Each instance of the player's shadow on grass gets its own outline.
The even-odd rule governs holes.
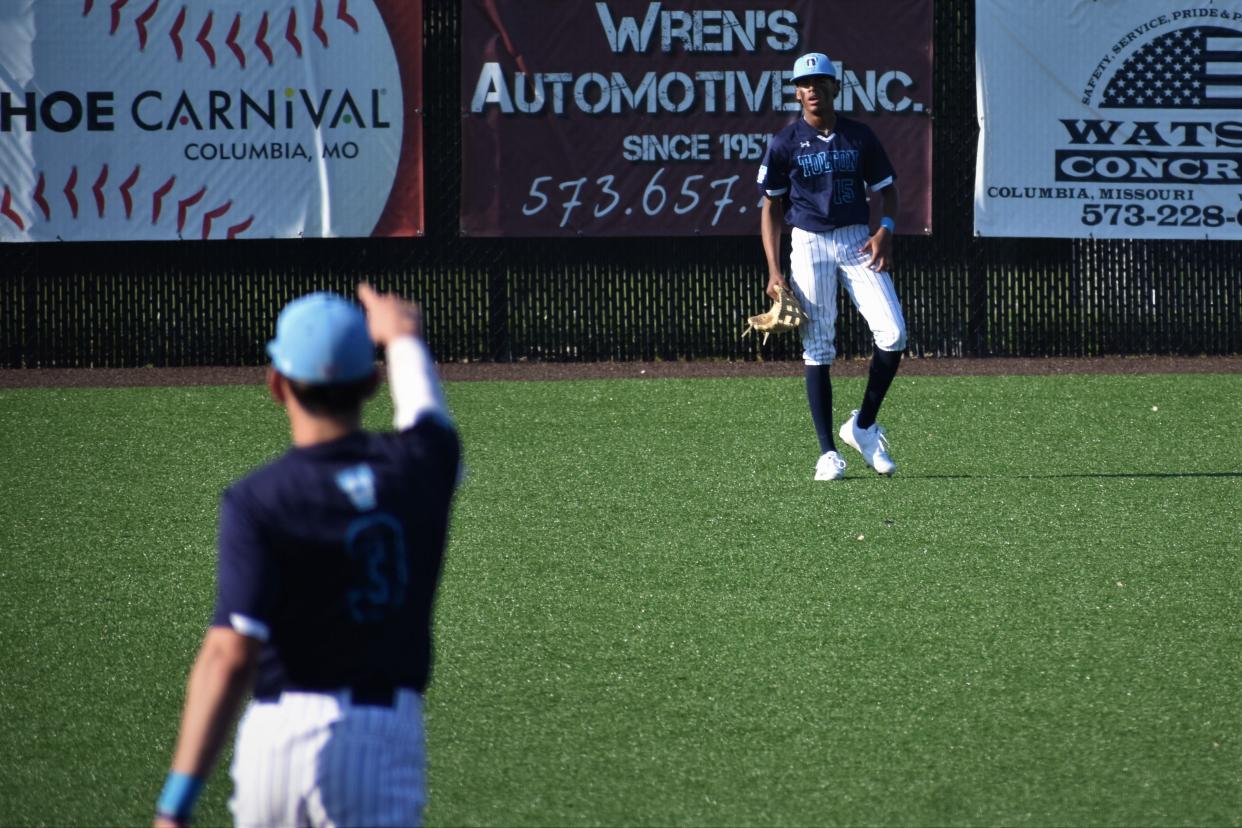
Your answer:
[[[994,474],[929,475],[909,474],[899,474],[900,477],[914,479],[937,480],[1004,479],[1069,479],[1080,478],[1084,479],[1107,478],[1153,478],[1157,479],[1174,478],[1242,478],[1242,471],[1229,471],[1227,472],[1150,472],[1080,473],[1044,474],[1008,474],[1004,475]]]

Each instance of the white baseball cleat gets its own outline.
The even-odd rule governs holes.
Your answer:
[[[854,410],[847,421],[843,424],[839,432],[841,439],[860,453],[866,464],[882,475],[891,476],[896,470],[896,465],[889,455],[885,429],[874,422],[868,429],[859,429],[856,424],[858,411]]]
[[[817,462],[814,480],[838,480],[843,478],[846,466],[845,460],[835,451],[828,451],[821,456]]]

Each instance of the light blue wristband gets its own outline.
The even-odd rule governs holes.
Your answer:
[[[895,222],[891,217],[885,216],[879,222],[880,226],[886,228],[891,233],[895,233]]]
[[[203,780],[185,773],[170,772],[157,803],[156,811],[159,815],[182,821],[188,820],[203,785]]]

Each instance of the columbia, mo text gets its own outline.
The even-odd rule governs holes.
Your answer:
[[[311,162],[317,158],[326,160],[339,159],[352,160],[360,155],[360,147],[354,142],[326,143],[316,149],[309,149],[302,143],[286,142],[251,143],[236,142],[217,142],[213,143],[190,143],[185,145],[182,156],[189,161],[300,161]]]
[[[1201,204],[1197,198],[1202,198],[1202,193],[1192,188],[1166,187],[1120,187],[1110,186],[1088,187],[1020,185],[988,185],[984,191],[989,199],[1020,200],[1046,200],[1056,202],[1079,202],[1073,209],[1079,223],[1086,228],[1202,228],[1208,236],[1213,229],[1222,237],[1236,238],[1242,230],[1242,192],[1225,193],[1213,190],[1217,203]]]

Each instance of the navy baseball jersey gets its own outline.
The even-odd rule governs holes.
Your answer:
[[[812,232],[824,232],[840,227],[869,223],[869,209],[866,191],[881,189],[894,181],[896,175],[882,146],[870,128],[858,121],[838,116],[832,133],[824,136],[801,117],[774,135],[770,142],[758,175],[758,184],[762,194],[772,198],[787,197],[786,222],[795,227]]]
[[[357,432],[335,441],[290,449],[285,455],[230,487],[223,495],[220,512],[218,594],[212,625],[227,626],[263,642],[254,692],[257,699],[274,698],[283,690],[328,690],[347,687],[407,687],[423,692],[430,675],[432,602],[441,569],[450,505],[460,462],[459,438],[448,420],[435,414],[421,416],[412,427],[396,433]]]

